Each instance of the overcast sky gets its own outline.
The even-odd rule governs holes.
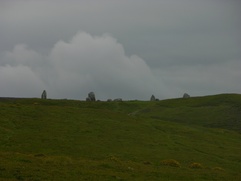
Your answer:
[[[105,100],[109,98],[116,98],[149,100],[152,94],[161,99],[180,97],[186,92],[192,96],[200,96],[224,93],[241,93],[241,0],[124,0],[0,0],[0,97],[40,97],[43,90],[46,90],[49,98],[60,99],[64,98],[85,100],[89,91],[94,91],[97,99]]]

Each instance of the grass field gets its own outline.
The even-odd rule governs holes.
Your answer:
[[[71,100],[52,100],[30,99],[0,98],[0,180],[105,180],[165,180],[202,181],[206,180],[225,181],[230,180],[241,181],[241,94],[224,94],[213,96],[197,97],[185,99],[173,99],[153,102],[145,101],[99,102],[90,102]]]

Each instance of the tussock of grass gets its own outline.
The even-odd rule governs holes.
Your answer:
[[[45,157],[45,155],[40,153],[38,154],[34,154],[35,157]]]
[[[120,158],[119,160],[116,156],[110,156],[110,160],[116,162],[120,162]]]
[[[151,165],[152,163],[149,161],[144,161],[143,164],[147,165]]]
[[[166,159],[168,160],[163,160],[161,161],[161,165],[173,167],[181,167],[181,164],[177,161],[173,159]]]
[[[203,168],[202,164],[194,162],[195,163],[191,163],[189,166],[190,168],[195,169],[202,169]]]
[[[221,167],[213,167],[212,170],[220,172],[224,172],[225,170]]]

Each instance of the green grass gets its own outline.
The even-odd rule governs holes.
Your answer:
[[[201,97],[185,99],[173,99],[154,102],[144,101],[102,102],[87,102],[72,100],[11,99],[0,99],[0,180],[165,180],[240,180],[241,156],[241,95],[229,94]],[[163,162],[170,161],[179,163],[181,167],[174,167]],[[192,163],[201,164],[200,168],[192,167]]]
[[[229,94],[222,94],[224,95],[209,96],[203,97],[199,97],[188,99],[177,99],[167,100],[161,101],[156,104],[142,110],[140,110],[138,114],[155,119],[165,120],[180,123],[203,126],[207,127],[220,128],[228,129],[237,131],[241,133],[241,95]]]

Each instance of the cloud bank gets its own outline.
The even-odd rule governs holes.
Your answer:
[[[241,76],[240,68],[241,64],[241,60],[231,60],[227,62],[220,63],[193,65],[178,65],[150,68],[144,60],[136,55],[127,56],[123,47],[116,39],[107,34],[100,36],[93,36],[85,32],[79,32],[68,41],[59,40],[48,52],[48,54],[41,53],[31,49],[27,45],[21,44],[15,46],[12,51],[6,51],[1,55],[0,68],[0,96],[9,97],[40,97],[43,90],[46,90],[49,98],[66,99],[77,99],[84,100],[90,91],[95,91],[97,99],[102,100],[120,98],[127,100],[133,99],[148,100],[152,94],[161,99],[176,97],[181,97],[184,92],[191,94],[191,96],[205,95],[205,93],[213,94],[229,92],[240,92],[240,84],[237,84]]]
[[[68,42],[62,41],[58,41],[51,50],[49,54],[45,56],[35,51],[30,49],[25,45],[16,45],[11,52],[6,52],[2,62],[1,60],[0,82],[4,89],[1,89],[1,94],[7,96],[24,96],[28,97],[34,95],[38,96],[44,88],[45,89],[52,98],[84,99],[89,91],[95,91],[97,98],[103,99],[121,97],[125,99],[144,99],[150,96],[154,92],[158,93],[155,88],[158,82],[151,70],[143,59],[135,55],[130,56],[126,56],[123,46],[117,42],[118,41],[109,35],[97,36],[93,36],[84,32],[79,32]]]
[[[143,0],[121,1],[116,0],[66,1],[53,0],[49,1],[10,0],[0,0],[0,9],[0,96],[29,97],[38,97],[45,88],[50,98],[84,99],[89,91],[95,91],[97,99],[103,99],[120,97],[124,99],[149,99],[152,94],[161,99],[180,97],[186,92],[192,96],[206,95],[232,92],[241,94],[241,86],[240,82],[241,76],[241,37],[240,0],[220,1],[176,0],[170,1],[165,0],[159,1],[153,0],[149,1]],[[79,30],[83,31],[76,34]]]

